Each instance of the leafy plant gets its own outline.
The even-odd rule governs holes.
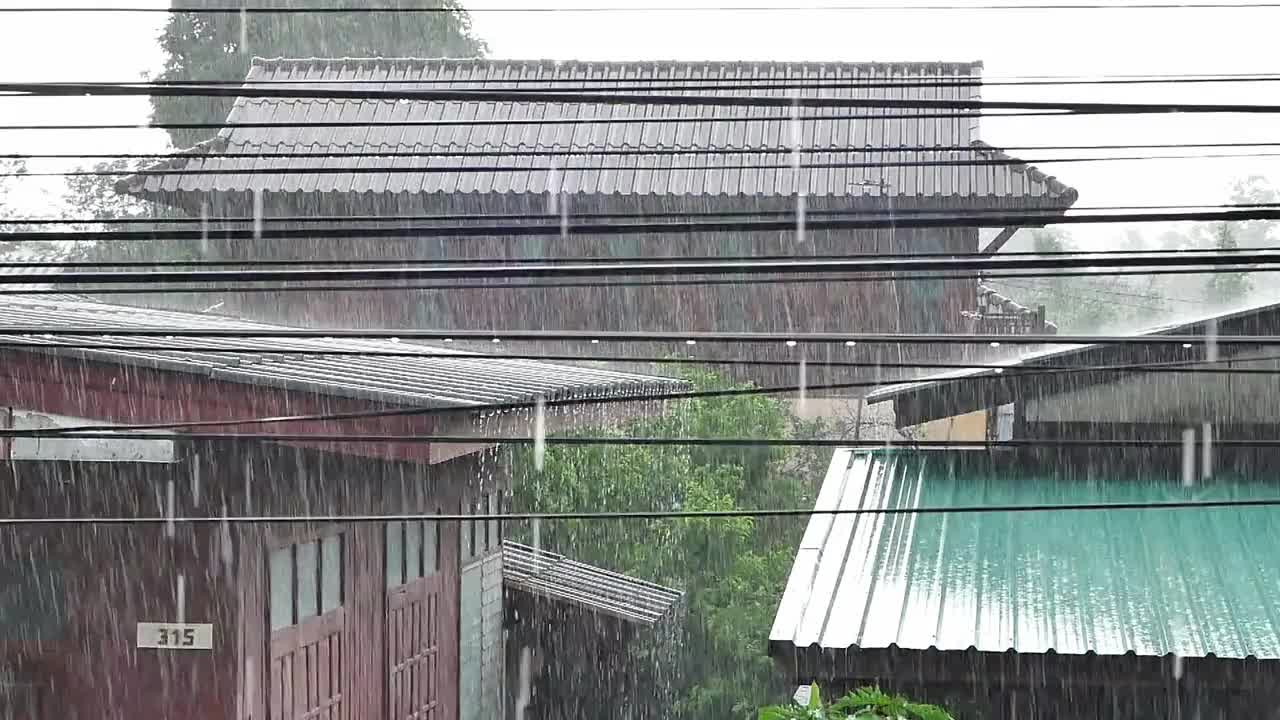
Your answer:
[[[870,720],[881,718],[888,720],[954,720],[950,714],[938,706],[913,702],[903,697],[886,693],[877,688],[865,687],[852,691],[829,706],[823,706],[819,687],[815,684],[810,687],[809,698],[805,704],[777,705],[762,708],[759,712],[758,720],[836,720],[842,718],[863,718]]]

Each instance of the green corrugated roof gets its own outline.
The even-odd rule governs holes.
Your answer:
[[[915,649],[1082,653],[1280,658],[1280,508],[1275,507],[1213,508],[814,516],[802,542],[771,635],[771,644],[831,649],[896,647]],[[1248,479],[1227,474],[1184,488],[1179,477],[1154,471],[1086,470],[1066,465],[1014,470],[982,451],[860,452],[837,450],[818,499],[818,508],[896,508],[981,505],[1019,505],[1280,497],[1275,473]]]

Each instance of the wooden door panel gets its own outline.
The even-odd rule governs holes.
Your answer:
[[[338,720],[342,717],[343,701],[342,686],[344,611],[340,608],[326,614],[308,619],[297,625],[273,632],[271,638],[271,656],[269,718],[273,720]]]
[[[437,720],[444,717],[442,688],[446,679],[441,674],[444,667],[440,660],[441,645],[440,624],[440,589],[443,584],[439,575],[418,579],[388,591],[387,604],[388,691],[388,709],[391,720]]]

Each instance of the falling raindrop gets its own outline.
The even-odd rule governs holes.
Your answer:
[[[262,233],[263,213],[263,194],[261,188],[254,190],[253,199],[253,236],[255,240],[261,240]]]
[[[194,507],[200,507],[200,501],[201,485],[200,464],[198,461],[192,464],[191,473],[191,485],[192,503]]]
[[[172,539],[175,535],[174,512],[175,514],[175,485],[174,481],[171,477],[166,484],[165,515],[166,519],[165,528],[166,537]]]
[[[1202,479],[1208,479],[1212,477],[1213,452],[1213,427],[1211,422],[1204,422],[1202,428],[1201,465],[1201,475]]]
[[[1181,680],[1183,673],[1183,660],[1182,656],[1175,654],[1172,659],[1172,673],[1175,680]]]
[[[806,238],[806,220],[807,206],[806,197],[803,192],[798,192],[796,200],[796,243],[804,243]]]
[[[1218,346],[1218,325],[1216,319],[1211,319],[1206,325],[1206,360],[1210,362],[1215,362],[1219,359]]]
[[[1194,448],[1195,442],[1195,430],[1192,428],[1186,428],[1183,432],[1182,454],[1183,466],[1182,475],[1183,485],[1189,487],[1194,484],[1195,458]]]
[[[559,164],[558,159],[552,159],[547,182],[548,206],[548,214],[555,215],[559,213],[560,177]]]
[[[207,202],[202,202],[200,209],[201,247],[202,256],[209,256],[210,252],[209,243],[209,214]]]
[[[806,359],[803,355],[800,359],[798,367],[798,385],[799,389],[798,412],[803,413],[806,406],[807,384],[807,372]]]
[[[531,679],[532,649],[526,646],[521,649],[519,669],[519,693],[516,701],[515,712],[516,720],[524,720],[526,710],[531,699]]]
[[[185,575],[182,573],[178,573],[176,581],[176,622],[180,624],[185,623],[186,619],[185,610],[186,593],[185,582]]]
[[[534,434],[534,453],[535,469],[540,472],[543,470],[545,455],[545,401],[543,397],[539,396],[536,401],[535,411]]]

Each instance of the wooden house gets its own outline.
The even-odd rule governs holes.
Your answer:
[[[4,337],[0,375],[0,501],[5,522],[0,529],[0,718],[168,718],[260,720],[498,718],[505,712],[506,636],[501,522],[460,518],[507,508],[508,476],[492,443],[378,442],[342,439],[359,435],[433,436],[530,432],[513,413],[483,418],[486,407],[534,400],[676,389],[670,380],[608,371],[496,358],[407,342],[251,337],[280,327],[193,313],[146,310],[64,297],[9,296],[0,305],[0,326],[33,330]],[[86,435],[86,427],[217,422],[219,424]],[[343,414],[348,419],[295,422],[250,419]],[[548,416],[549,431],[588,416]],[[55,337],[43,334],[72,327],[91,334]]]
[[[119,190],[201,218],[264,217],[267,228],[317,228],[326,217],[402,226],[413,216],[418,224],[490,226],[467,237],[278,238],[258,243],[219,242],[216,221],[207,244],[225,259],[477,259],[903,254],[996,252],[1013,233],[1009,213],[1061,214],[1077,200],[1077,191],[981,141],[976,110],[928,107],[826,107],[798,109],[766,105],[712,106],[593,100],[591,95],[664,94],[737,98],[823,97],[852,100],[969,101],[980,98],[982,63],[561,62],[499,59],[255,59],[223,131],[117,184]],[[602,287],[594,283],[496,289],[469,281],[464,289],[220,297],[238,314],[344,327],[356,319],[377,326],[488,329],[815,332],[966,332],[981,318],[978,283],[970,279],[892,280],[827,276],[823,281],[782,284],[727,283]],[[801,203],[810,228],[825,217],[896,220],[957,215],[992,218],[985,224],[1004,231],[982,248],[978,227],[888,227],[864,230],[709,231],[609,233],[574,230],[577,224],[610,222],[795,220]],[[507,93],[496,97],[428,99],[281,97],[289,91],[395,92],[466,91]],[[527,225],[564,226],[561,234],[531,236],[502,228]],[[753,380],[794,382],[794,369],[781,378],[755,367]],[[866,359],[863,349],[838,348],[834,357]],[[809,357],[814,382],[821,381],[823,356]],[[795,357],[788,349],[757,348],[759,356]],[[577,93],[576,99],[538,100],[546,92]],[[699,353],[732,357],[737,351],[700,348]]]
[[[898,424],[940,444],[922,448],[853,448],[836,451],[817,500],[817,508],[851,513],[815,515],[809,523],[770,634],[770,653],[788,677],[800,683],[818,680],[834,692],[876,684],[949,705],[958,719],[1093,719],[1274,717],[1280,697],[1280,601],[1273,589],[1280,574],[1280,485],[1276,476],[1277,361],[1274,346],[1232,343],[1238,336],[1275,337],[1280,305],[1261,305],[1151,329],[1130,343],[1062,346],[1019,355],[994,368],[967,370],[876,391],[867,400],[893,403]]]

